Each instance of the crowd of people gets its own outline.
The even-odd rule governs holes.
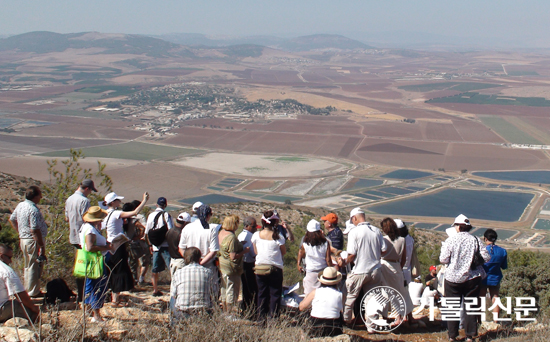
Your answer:
[[[251,216],[242,218],[243,231],[237,236],[242,219],[235,214],[224,217],[221,224],[211,223],[213,209],[200,202],[193,204],[192,213],[182,212],[174,220],[166,210],[168,204],[165,197],[158,198],[155,209],[146,217],[140,214],[150,197],[145,192],[141,201],[122,203],[123,197],[111,191],[98,206],[91,206],[87,195],[97,191],[92,180],[84,180],[74,194],[67,199],[65,215],[70,228],[69,241],[76,249],[103,256],[102,273],[98,278],[76,278],[78,300],[90,306],[93,322],[103,321],[100,310],[103,306],[109,289],[112,294],[109,306],[118,307],[127,306],[119,294],[142,283],[150,265],[152,273],[153,296],[162,296],[159,286],[159,274],[168,269],[171,275],[170,302],[172,316],[177,319],[198,313],[211,313],[217,305],[221,306],[227,319],[234,320],[239,315],[261,321],[278,316],[282,307],[284,258],[287,241],[295,241],[292,230],[275,209],[258,214],[259,220]],[[393,320],[395,325],[418,326],[412,316],[414,306],[426,302],[428,298],[455,297],[460,299],[490,295],[493,300],[498,297],[502,272],[507,266],[506,251],[495,244],[498,234],[490,228],[485,232],[484,241],[469,233],[473,226],[465,215],[459,215],[447,232],[449,238],[443,243],[439,260],[443,266],[432,266],[425,280],[426,290],[418,277],[417,258],[413,240],[404,221],[388,217],[382,220],[379,228],[366,221],[365,213],[360,207],[351,210],[344,232],[339,227],[339,217],[334,213],[309,221],[297,255],[297,270],[303,274],[303,297],[298,310],[310,312],[313,335],[335,335],[341,333],[344,325],[353,326],[360,320],[361,300],[369,290],[384,285],[394,288],[404,299],[405,311]],[[24,264],[24,286],[9,266],[13,252],[7,245],[0,245],[0,323],[14,314],[34,321],[39,310],[30,298],[44,296],[40,291],[40,276],[45,258],[47,226],[37,205],[42,197],[39,187],[32,186],[26,191],[25,200],[16,207],[9,220],[19,235]],[[469,341],[478,334],[476,316],[465,316],[462,322]],[[365,312],[364,318],[367,330],[374,332],[374,322],[387,312]],[[448,333],[451,341],[458,337],[459,322],[448,321]],[[347,234],[347,246],[343,245]]]

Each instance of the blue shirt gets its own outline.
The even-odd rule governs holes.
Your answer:
[[[339,250],[343,250],[344,244],[344,239],[343,234],[340,228],[339,227],[335,227],[334,229],[329,232],[326,236],[331,242],[333,247]]]
[[[507,269],[507,253],[505,249],[495,245],[486,246],[487,251],[491,257],[490,261],[484,264],[483,267],[487,273],[487,277],[483,281],[483,285],[492,286],[498,286],[502,280],[503,276],[501,269]]]

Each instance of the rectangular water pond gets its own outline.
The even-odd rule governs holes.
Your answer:
[[[379,176],[383,178],[396,179],[408,180],[422,178],[433,175],[433,173],[425,172],[421,171],[404,169],[399,169],[401,170],[396,170],[388,173],[381,176]]]
[[[179,202],[187,204],[192,204],[198,201],[200,201],[205,204],[212,205],[210,204],[226,203],[249,202],[251,201],[245,199],[232,196],[223,195],[217,194],[208,194],[205,195],[179,200]]]
[[[533,227],[533,228],[537,229],[546,230],[550,230],[550,220],[546,219],[541,219],[539,218]]]
[[[532,183],[539,183],[550,184],[550,171],[540,170],[542,171],[511,171],[489,172],[474,172],[473,174],[477,176],[483,177],[496,180],[509,181],[514,181]]]
[[[459,214],[462,213],[472,219],[479,219],[510,222],[518,220],[523,213],[526,207],[533,198],[534,194],[499,191],[481,191],[458,189],[445,189],[439,192],[413,198],[405,199],[383,204],[370,206],[369,210],[379,214],[435,217],[455,217]]]

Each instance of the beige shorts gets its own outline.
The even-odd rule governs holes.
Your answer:
[[[222,303],[236,304],[239,296],[241,284],[241,279],[240,275],[235,275],[229,276],[222,273],[221,282],[221,299]]]

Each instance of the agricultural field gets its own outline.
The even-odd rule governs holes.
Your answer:
[[[503,118],[498,116],[490,116],[480,115],[479,117],[482,122],[486,125],[492,129],[498,134],[511,143],[522,144],[541,144],[541,142],[520,129]]]
[[[149,161],[154,160],[172,160],[188,154],[194,154],[200,152],[199,150],[174,147],[162,145],[137,142],[129,142],[127,143],[121,143],[87,148],[83,148],[82,151],[86,157],[107,158]],[[69,150],[63,150],[61,151],[50,152],[41,154],[42,156],[49,157],[65,157],[69,156]]]
[[[407,91],[418,92],[428,92],[436,90],[443,90],[447,89],[452,90],[463,92],[485,89],[490,88],[499,87],[502,85],[496,84],[485,83],[463,82],[443,82],[439,83],[432,83],[416,85],[411,85],[401,86],[397,88]]]
[[[542,97],[514,97],[510,96],[488,95],[472,92],[465,92],[457,95],[447,97],[435,98],[426,101],[426,103],[462,103],[467,104],[490,105],[502,105],[506,106],[509,105],[535,107],[550,107],[550,101]]]

